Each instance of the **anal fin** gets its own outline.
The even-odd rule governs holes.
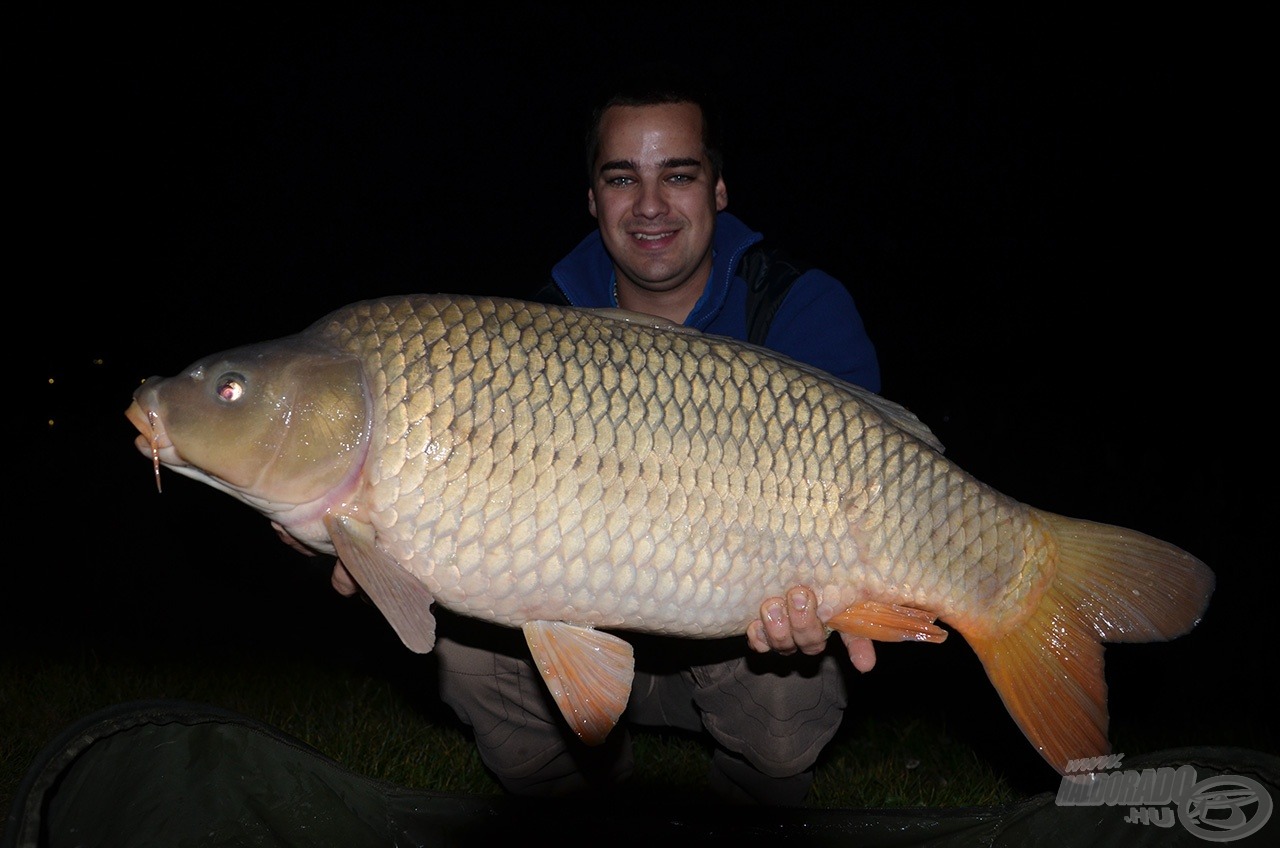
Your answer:
[[[624,640],[593,628],[552,621],[534,621],[523,624],[523,631],[535,662],[549,690],[571,728],[588,746],[601,744],[620,718],[629,698],[634,672],[633,648]]]
[[[842,633],[885,642],[916,641],[940,643],[947,637],[947,631],[933,623],[937,616],[929,611],[894,604],[871,601],[865,601],[853,605],[831,617],[826,625]]]

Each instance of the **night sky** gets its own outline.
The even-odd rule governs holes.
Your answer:
[[[10,287],[26,297],[10,314],[25,382],[29,347],[37,349],[34,386],[19,405],[18,475],[9,502],[35,521],[34,534],[9,561],[19,580],[2,595],[9,646],[114,644],[170,655],[207,641],[230,653],[271,643],[324,648],[378,623],[332,595],[322,566],[281,546],[263,518],[215,491],[170,473],[160,495],[123,412],[141,378],[171,374],[205,353],[298,331],[328,311],[356,299],[418,290],[519,296],[541,286],[553,264],[589,231],[579,129],[586,98],[605,69],[666,56],[706,68],[725,88],[729,211],[849,285],[881,356],[885,395],[908,406],[940,436],[952,461],[1004,492],[1041,509],[1137,528],[1192,551],[1218,573],[1219,589],[1200,628],[1177,643],[1110,648],[1113,722],[1160,717],[1186,725],[1181,745],[1239,743],[1227,728],[1270,724],[1271,615],[1276,596],[1272,322],[1255,287],[1270,288],[1273,262],[1247,258],[1262,229],[1239,211],[1248,197],[1270,209],[1253,149],[1261,103],[1249,94],[1262,62],[1249,44],[1258,22],[1062,7],[1057,11],[977,11],[943,4],[807,5],[756,13],[743,3],[588,13],[479,6],[469,13],[427,11],[427,4],[359,4],[360,12],[295,11],[35,14],[17,80],[18,197]],[[995,700],[971,657],[908,648],[882,651],[883,687],[901,678],[936,700]]]

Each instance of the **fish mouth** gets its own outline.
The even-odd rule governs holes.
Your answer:
[[[140,431],[134,442],[140,453],[151,458],[158,491],[162,491],[160,477],[160,465],[179,466],[184,465],[166,432],[159,414],[153,407],[145,408],[136,397],[125,412],[127,419]]]

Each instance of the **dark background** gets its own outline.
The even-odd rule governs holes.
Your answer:
[[[1006,493],[1040,508],[1139,529],[1182,546],[1214,568],[1220,584],[1203,624],[1189,636],[1165,645],[1114,646],[1107,653],[1114,725],[1167,722],[1169,743],[1272,746],[1275,490],[1270,299],[1274,261],[1256,259],[1272,203],[1256,140],[1275,96],[1255,96],[1262,63],[1251,18],[1068,5],[1011,11],[942,4],[632,7],[616,13],[479,4],[463,14],[411,4],[363,4],[346,12],[294,8],[230,12],[213,5],[152,13],[43,12],[19,28],[10,178],[15,182],[12,352],[24,377],[11,508],[24,541],[8,562],[17,579],[2,597],[7,650],[121,646],[142,656],[398,650],[373,616],[330,592],[324,565],[286,549],[256,513],[209,488],[169,473],[161,495],[122,413],[142,377],[172,373],[210,351],[291,333],[353,299],[410,291],[530,293],[588,229],[579,127],[586,97],[607,68],[666,56],[707,67],[726,88],[729,210],[850,286],[881,356],[885,394],[913,410],[942,438],[952,461]],[[887,647],[858,697],[954,707],[961,727],[990,721],[1010,758],[1020,739],[964,645]]]

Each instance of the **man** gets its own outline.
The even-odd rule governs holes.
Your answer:
[[[553,285],[541,295],[579,307],[616,307],[656,315],[711,333],[746,338],[747,283],[734,273],[744,250],[762,238],[724,210],[728,202],[713,114],[697,91],[650,87],[619,90],[595,111],[588,138],[588,208],[599,226],[552,270]],[[816,598],[807,587],[794,587],[785,598],[766,598],[747,635],[753,653],[743,650],[742,639],[702,641],[628,637],[636,649],[636,676],[624,721],[709,732],[717,744],[712,760],[711,787],[726,800],[793,805],[804,803],[818,754],[838,729],[847,700],[844,657],[826,651],[828,634],[816,616]],[[493,634],[477,623],[441,625],[437,647],[442,697],[473,730],[483,760],[510,792],[533,795],[584,793],[617,784],[631,772],[630,736],[620,725],[602,746],[589,749],[572,736],[532,664],[519,632]],[[766,346],[878,392],[878,361],[850,295],[836,279],[813,269],[794,281],[770,326]],[[866,672],[875,662],[870,641],[843,636],[852,665]]]

